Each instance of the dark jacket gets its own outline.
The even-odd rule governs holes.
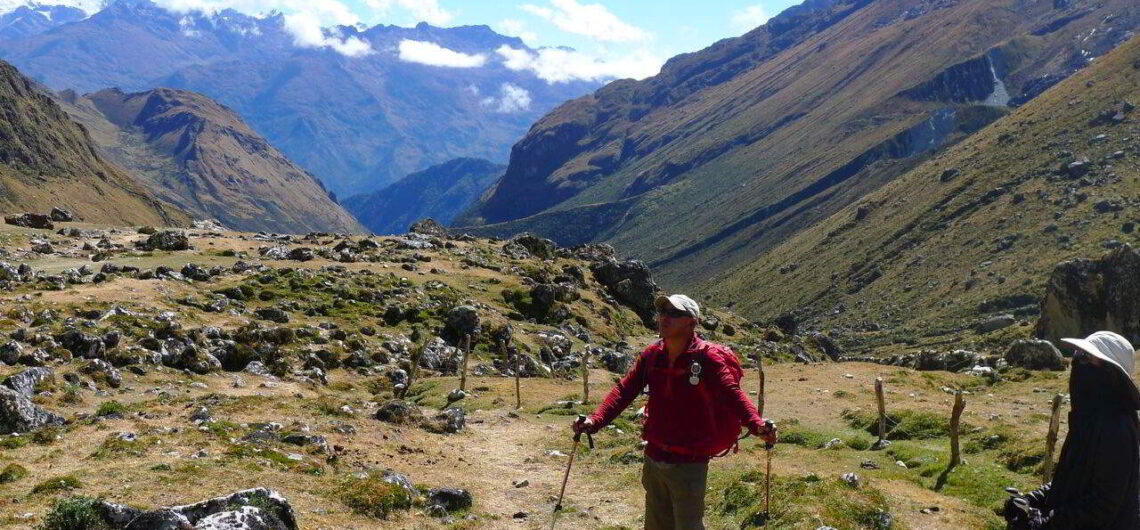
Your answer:
[[[1069,428],[1051,484],[1026,496],[1029,505],[1041,511],[1040,519],[1029,524],[1030,528],[1046,530],[1140,530],[1140,424],[1136,411],[1139,404],[1133,403],[1124,385],[1129,384],[1115,368],[1075,365],[1070,387],[1073,404],[1069,417]]]

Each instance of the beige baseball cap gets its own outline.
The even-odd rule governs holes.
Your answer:
[[[667,295],[658,296],[655,300],[655,308],[659,311],[667,307],[671,307],[679,311],[685,312],[693,318],[700,319],[700,308],[696,301],[686,295],[680,294]]]

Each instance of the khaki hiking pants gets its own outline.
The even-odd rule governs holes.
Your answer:
[[[705,497],[708,463],[673,464],[658,462],[646,457],[642,473],[642,483],[646,491],[645,530],[704,530],[703,518],[705,506]]]

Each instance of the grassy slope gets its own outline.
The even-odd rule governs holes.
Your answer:
[[[1124,224],[1137,221],[1133,210],[1140,181],[1140,128],[1134,111],[1123,125],[1093,124],[1100,112],[1117,107],[1122,100],[1140,101],[1140,40],[1134,40],[970,139],[733,272],[705,283],[715,300],[757,318],[802,308],[817,316],[841,306],[845,311],[825,320],[827,325],[845,327],[867,320],[887,325],[890,331],[949,333],[977,319],[980,302],[1013,294],[1043,295],[1044,281],[1056,262],[1075,257],[1095,257],[1104,253],[1103,242],[1113,239],[1137,244],[1137,233],[1123,233]],[[1086,178],[1091,184],[1057,175],[1060,165],[1078,158],[1088,158],[1094,167]],[[850,292],[871,267],[879,267],[883,276],[856,293]],[[1124,210],[1099,214],[1094,206],[1104,200],[1117,201]],[[940,183],[942,172],[955,167],[962,173],[949,183]],[[1016,238],[1009,250],[998,250],[999,238]],[[865,206],[871,210],[866,219],[855,221],[857,209]],[[982,198],[999,187],[1005,192],[992,201]]]
[[[939,104],[909,102],[893,96],[933,76],[944,69],[1033,30],[1062,14],[1043,2],[1014,8],[1014,2],[966,1],[907,21],[903,14],[915,2],[873,2],[822,32],[804,35],[801,43],[767,59],[760,49],[722,65],[718,51],[766,38],[763,30],[683,58],[683,62],[706,63],[707,75],[694,75],[695,81],[668,67],[663,75],[639,83],[615,82],[591,97],[566,104],[539,122],[528,137],[515,146],[514,166],[471,219],[497,220],[490,212],[498,206],[545,204],[553,197],[571,197],[552,207],[556,210],[614,201],[648,184],[652,191],[637,197],[637,205],[607,230],[585,235],[610,241],[623,250],[656,264],[663,278],[673,285],[693,285],[710,272],[739,266],[797,230],[823,218],[891,179],[891,168],[876,167],[833,189],[797,203],[770,219],[748,220],[752,215],[805,187],[873,146],[914,125]],[[1023,37],[1016,49],[1030,59],[1019,65],[1028,71],[1049,72],[1074,36],[1100,25],[1103,14],[1124,12],[1124,4],[1110,4],[1043,37]],[[542,225],[540,215],[512,224],[513,231]],[[544,164],[563,149],[568,157],[546,172]],[[724,149],[722,154],[686,170],[690,162]],[[569,132],[576,127],[586,128],[580,138]],[[672,166],[680,174],[665,178]],[[567,136],[561,144],[547,140]]]
[[[14,68],[6,63],[0,63],[0,101],[3,111],[0,117],[0,170],[0,212],[11,214],[27,211],[46,213],[56,206],[63,206],[89,221],[142,224],[174,224],[187,221],[187,217],[177,209],[155,199],[140,185],[96,154],[92,141],[84,129],[72,121],[67,114]]]
[[[126,95],[119,90],[105,90],[76,99],[68,98],[67,110],[90,129],[101,149],[159,196],[200,218],[216,218],[238,230],[301,233],[312,231],[361,233],[365,229],[345,210],[333,201],[319,180],[295,164],[255,132],[231,110],[202,95],[173,89],[160,89]]]

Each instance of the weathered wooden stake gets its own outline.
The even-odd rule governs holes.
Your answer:
[[[1046,440],[1046,450],[1043,473],[1043,483],[1047,484],[1051,481],[1054,463],[1054,451],[1058,436],[1060,417],[1060,412],[1063,396],[1059,394],[1052,399],[1052,410],[1050,422]]]
[[[759,384],[757,399],[757,407],[758,413],[761,418],[764,418],[765,398],[765,392],[766,376],[764,368],[762,352],[757,351],[757,360]]]
[[[399,397],[403,399],[406,397],[412,386],[415,378],[418,372],[418,366],[427,347],[429,339],[425,338],[420,343],[417,348],[412,354],[411,359],[411,364],[406,385]]]
[[[875,389],[877,401],[879,419],[878,434],[878,439],[880,442],[886,439],[886,409],[883,385],[883,381],[881,377],[877,377],[875,381]]]
[[[588,362],[590,353],[588,348],[586,348],[583,354],[582,365],[583,393],[582,404],[584,405],[588,403],[589,399],[589,367]]]
[[[516,349],[514,353],[515,357],[515,363],[514,367],[516,388],[516,410],[521,409],[521,357],[522,353]],[[511,348],[507,345],[507,351],[509,352]]]
[[[961,389],[955,393],[955,401],[953,407],[950,423],[951,449],[951,459],[949,467],[952,468],[960,465],[960,449],[959,440],[960,418],[965,406],[965,402]]]
[[[468,367],[468,361],[472,346],[472,336],[468,333],[465,337],[464,351],[463,352],[460,377],[460,390],[465,391]]]

